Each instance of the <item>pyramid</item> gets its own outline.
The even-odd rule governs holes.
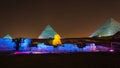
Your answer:
[[[111,36],[118,32],[119,30],[120,32],[120,23],[115,20],[112,18],[111,18],[107,20],[106,23],[101,26],[98,30],[93,33],[90,37],[100,37],[107,36]]]
[[[8,34],[3,37],[4,38],[12,39],[12,37]]]
[[[54,37],[54,35],[57,34],[54,30],[50,25],[47,25],[38,38],[41,39],[55,38]]]

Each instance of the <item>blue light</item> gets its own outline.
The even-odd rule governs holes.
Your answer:
[[[83,49],[84,52],[93,52],[97,51],[96,48],[95,44],[93,43],[90,43],[86,44],[86,45]]]
[[[54,46],[46,45],[43,43],[39,43],[37,46],[38,49],[36,50],[43,52],[54,52]]]
[[[37,50],[43,52],[47,51],[46,50],[46,45],[43,43],[39,43],[37,46]]]
[[[54,52],[54,46],[46,46],[46,51],[52,53]]]
[[[20,46],[19,51],[24,52],[22,51],[27,52],[31,52],[32,54],[32,52],[36,54],[43,53],[62,53],[77,52],[91,52],[106,51],[110,51],[110,48],[109,47],[105,47],[100,45],[99,46],[97,45],[96,47],[95,43],[86,43],[86,46],[82,48],[80,48],[75,44],[68,44],[70,43],[66,44],[58,45],[56,48],[52,45],[47,45],[43,43],[41,43],[37,44],[37,47],[30,47],[31,41],[31,39],[26,38],[22,38],[19,43]],[[15,45],[16,47],[15,41],[14,43],[12,39],[4,38],[0,38],[0,51],[10,51],[15,50]],[[112,49],[111,51],[113,51]]]
[[[79,49],[76,44],[63,44],[64,50],[66,52],[78,52],[79,50]]]
[[[20,47],[19,50],[20,50],[24,51],[29,50],[30,42],[31,44],[31,39],[26,38],[22,38],[21,41],[20,45],[19,43]]]
[[[5,38],[0,38],[0,51],[8,51],[15,50],[15,43],[11,40],[13,39]]]
[[[58,51],[61,52],[65,52],[65,50],[63,46],[61,45],[62,46],[57,46]]]

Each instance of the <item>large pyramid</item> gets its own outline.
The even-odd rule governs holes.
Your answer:
[[[119,30],[120,32],[120,23],[115,20],[112,18],[110,19],[108,19],[105,24],[102,25],[98,30],[93,33],[90,37],[100,37],[107,36],[111,36],[118,32]]]
[[[54,30],[50,25],[47,25],[38,38],[41,39],[55,38],[54,37],[54,35],[57,34]]]
[[[3,38],[12,39],[12,37],[8,34],[3,37]]]

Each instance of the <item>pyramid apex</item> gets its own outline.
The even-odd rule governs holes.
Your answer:
[[[107,36],[111,36],[118,32],[119,30],[120,32],[120,23],[115,20],[112,18],[109,19],[105,22],[106,23],[102,25],[98,30],[93,33],[90,37],[98,37]]]
[[[48,26],[52,26],[48,24],[46,27]]]
[[[48,27],[52,28],[52,26],[51,25],[47,25],[46,28],[50,28]]]
[[[110,20],[114,20],[115,19],[111,17]]]
[[[54,35],[57,34],[53,28],[49,25],[47,25],[42,32],[38,38],[40,39],[43,38],[54,38]]]
[[[109,18],[106,22],[108,21],[110,23],[118,22],[113,18]]]
[[[2,38],[6,38],[11,39],[13,38],[8,34],[7,34]]]

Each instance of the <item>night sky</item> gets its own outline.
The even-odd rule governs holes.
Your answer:
[[[0,1],[0,37],[2,37],[7,34],[10,34],[13,38],[20,37],[36,38],[39,36],[42,31],[48,24],[52,26],[55,31],[61,35],[61,37],[66,38],[86,37],[87,37],[91,35],[91,34],[103,24],[104,24],[106,20],[112,17],[113,18],[119,22],[120,22],[120,0],[2,0],[4,1]]]

